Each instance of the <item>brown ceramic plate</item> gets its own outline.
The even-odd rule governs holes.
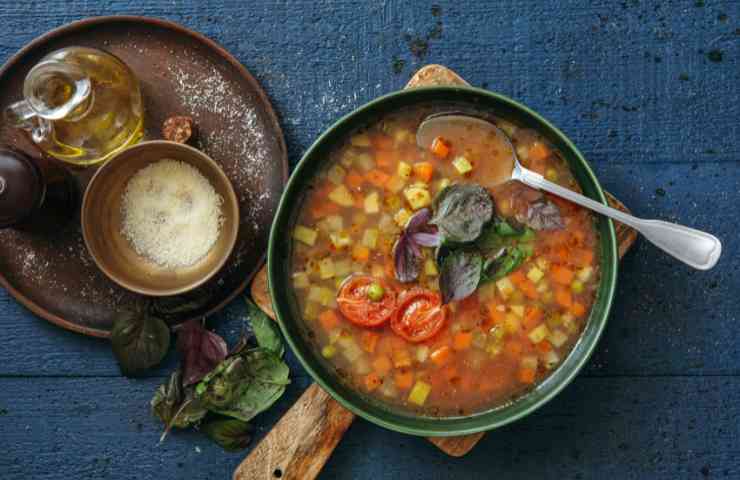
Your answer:
[[[26,72],[47,53],[66,46],[77,45],[101,48],[116,55],[129,65],[140,80],[146,111],[146,139],[161,139],[160,128],[165,118],[174,114],[192,115],[198,127],[196,145],[219,164],[231,182],[238,198],[241,217],[236,245],[224,268],[204,285],[185,294],[156,300],[158,309],[173,324],[217,311],[242,291],[261,265],[267,246],[270,227],[288,172],[286,148],[278,120],[264,92],[249,72],[221,46],[200,34],[168,21],[143,17],[115,16],[81,20],[44,34],[22,49],[0,69],[0,109],[18,100]],[[133,304],[141,297],[118,286],[97,269],[84,244],[78,218],[62,228],[43,234],[6,229],[0,231],[0,283],[19,301],[39,316],[71,330],[104,338],[110,334],[112,312]],[[32,156],[39,156],[24,137],[0,122],[0,143],[22,149]],[[74,173],[82,190],[96,170],[91,168]]]

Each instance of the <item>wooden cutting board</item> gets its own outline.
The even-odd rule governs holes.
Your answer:
[[[317,476],[355,417],[353,413],[345,409],[314,382],[304,393],[294,405],[237,468],[234,474],[234,480],[263,480],[280,478],[284,480],[312,480]],[[450,69],[439,65],[428,65],[419,70],[404,88],[439,85],[468,85],[466,81]],[[485,434],[479,433],[457,437],[429,437],[428,440],[449,455],[456,457],[466,455]],[[271,318],[275,318],[268,289],[266,268],[262,267],[251,285],[251,294],[256,304]],[[620,259],[630,249],[637,237],[637,232],[615,221]],[[627,211],[626,207],[609,193],[606,194],[612,207]]]

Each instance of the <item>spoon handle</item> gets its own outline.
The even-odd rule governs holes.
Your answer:
[[[605,205],[547,180],[542,175],[518,166],[512,178],[534,188],[546,191],[602,214],[627,225],[635,229],[656,246],[686,264],[700,270],[708,270],[716,264],[720,256],[722,248],[720,240],[711,234],[673,223],[657,220],[647,220],[638,218]]]

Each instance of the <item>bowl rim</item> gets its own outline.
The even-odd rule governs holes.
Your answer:
[[[156,297],[174,296],[188,292],[202,285],[212,278],[217,272],[221,270],[230,256],[236,244],[238,234],[240,213],[238,200],[232,184],[221,167],[207,154],[189,145],[166,140],[150,140],[139,142],[116,153],[101,165],[90,179],[84,192],[80,208],[80,223],[84,242],[87,250],[98,268],[111,280],[126,290],[144,295]],[[223,249],[223,254],[210,270],[196,281],[182,287],[165,290],[156,290],[140,287],[121,280],[102,262],[95,251],[90,245],[89,237],[92,233],[90,229],[88,211],[91,200],[91,191],[97,180],[108,170],[116,168],[115,163],[125,154],[130,154],[134,151],[150,148],[159,145],[165,145],[180,149],[199,158],[222,178],[227,187],[226,192],[230,202],[235,208],[235,220],[237,227],[228,240],[227,248]]]
[[[615,294],[619,259],[616,235],[612,221],[604,216],[607,227],[606,243],[609,249],[601,255],[608,254],[612,260],[609,271],[602,273],[599,295],[604,295],[603,309],[590,341],[565,376],[538,400],[502,419],[483,422],[477,426],[457,428],[445,422],[452,419],[441,417],[438,422],[438,427],[420,428],[412,425],[414,420],[430,418],[405,414],[410,421],[406,423],[388,421],[362,408],[331,386],[323,377],[333,375],[327,371],[320,372],[314,369],[298,347],[298,343],[305,343],[305,339],[293,337],[288,328],[286,318],[290,317],[288,306],[282,304],[276,299],[277,289],[271,288],[270,295],[277,321],[291,349],[309,375],[340,404],[357,415],[379,426],[401,433],[420,436],[458,436],[493,430],[525,417],[543,406],[559,394],[577,375],[589,360],[605,329]],[[500,102],[533,118],[556,136],[573,153],[585,175],[595,188],[596,200],[607,205],[607,200],[602,187],[588,162],[572,141],[559,129],[541,115],[528,107],[502,94],[471,86],[428,86],[392,92],[379,97],[359,107],[335,121],[315,140],[302,156],[291,175],[282,194],[271,228],[267,254],[268,282],[272,285],[279,285],[281,281],[278,265],[281,259],[276,258],[277,244],[286,238],[281,224],[289,222],[294,205],[288,205],[288,199],[300,191],[306,177],[302,174],[320,148],[348,123],[355,121],[359,126],[365,116],[383,104],[399,97],[438,94],[440,103],[445,101],[445,95],[462,93],[487,97],[491,100]],[[573,353],[585,336],[585,328],[569,355]],[[486,415],[490,410],[471,416]],[[528,393],[517,398],[522,399],[528,397]]]

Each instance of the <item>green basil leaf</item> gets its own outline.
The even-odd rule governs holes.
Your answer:
[[[227,419],[216,419],[205,422],[200,428],[206,435],[223,448],[228,451],[239,451],[244,449],[250,444],[252,428],[250,424],[236,419],[229,418]]]
[[[290,383],[288,366],[273,352],[262,347],[244,351],[239,355],[228,358],[202,380],[196,388],[196,396],[203,404],[210,411],[242,420],[246,422],[272,405],[284,393],[286,385]]]
[[[482,186],[471,184],[456,184],[447,187],[438,194],[433,203],[434,215],[429,223],[437,226],[446,242],[461,243],[470,242],[479,237],[483,228],[492,218],[494,209],[492,200],[489,193]]]
[[[481,282],[497,280],[504,277],[518,268],[525,259],[526,255],[519,247],[508,247],[505,254],[485,261]]]
[[[249,320],[257,342],[259,346],[271,351],[281,357],[284,355],[284,345],[277,325],[275,321],[271,319],[249,299],[245,298]]]
[[[454,300],[461,300],[472,294],[476,289],[480,281],[483,265],[483,261],[480,253],[473,251],[460,250],[451,252],[444,260],[440,274],[439,283],[444,305]]]
[[[182,369],[177,369],[170,377],[167,383],[162,385],[158,388],[150,402],[152,413],[160,419],[165,425],[165,429],[159,441],[162,442],[172,427],[185,428],[196,424],[206,415],[207,411],[194,397],[194,388],[183,388],[182,381]]]
[[[111,336],[112,351],[124,376],[134,376],[160,363],[167,353],[170,343],[170,329],[162,319],[142,311],[125,311],[119,313],[114,320]]]

